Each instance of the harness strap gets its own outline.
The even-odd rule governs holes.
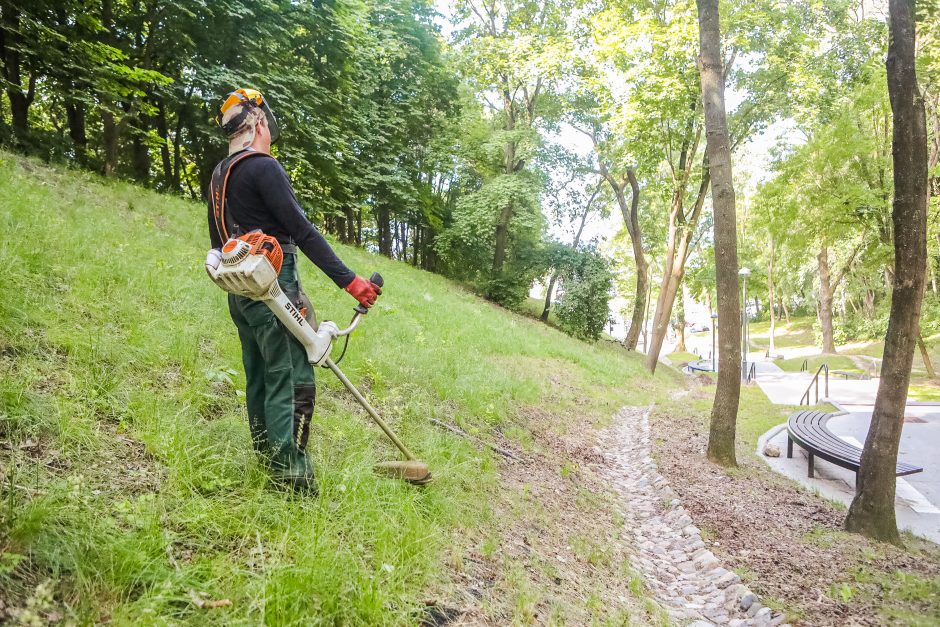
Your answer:
[[[213,209],[213,213],[216,229],[222,243],[226,241],[233,235],[237,234],[238,226],[226,215],[225,210],[228,178],[235,165],[248,157],[257,156],[270,156],[266,154],[251,150],[247,150],[223,159],[216,167],[213,173],[210,185],[210,195]]]

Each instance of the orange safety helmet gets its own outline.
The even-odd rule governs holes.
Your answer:
[[[275,117],[267,102],[259,91],[249,88],[239,88],[229,94],[227,98],[221,106],[218,121],[224,132],[229,136],[233,135],[239,128],[253,108],[259,108],[265,115],[271,136],[271,143],[276,142],[279,137],[279,127]],[[242,110],[229,120],[223,123],[226,112],[235,105],[242,105]]]

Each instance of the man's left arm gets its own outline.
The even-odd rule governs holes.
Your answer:
[[[363,305],[367,307],[372,305],[381,291],[378,287],[358,276],[340,260],[324,237],[307,218],[297,200],[285,171],[276,160],[271,159],[265,164],[264,173],[260,182],[265,192],[265,199],[269,210],[293,239],[300,250],[339,287],[344,289]]]
[[[291,237],[302,252],[339,287],[344,288],[357,276],[337,256],[325,238],[307,218],[299,204],[284,170],[274,159],[266,160],[259,183],[264,192],[264,198],[268,209]]]

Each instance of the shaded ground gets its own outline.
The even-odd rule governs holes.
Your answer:
[[[705,543],[754,590],[766,605],[785,609],[789,621],[805,625],[940,624],[940,549],[932,543],[908,537],[906,551],[840,531],[845,511],[774,473],[752,454],[753,443],[748,432],[738,450],[739,468],[727,472],[706,461],[708,405],[715,389],[708,384],[658,409],[651,417],[655,459],[697,524],[711,539]]]

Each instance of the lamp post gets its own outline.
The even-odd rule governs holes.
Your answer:
[[[712,313],[711,318],[713,322],[712,327],[712,350],[711,354],[712,366],[712,371],[717,373],[716,364],[716,359],[715,342],[718,313]]]
[[[747,309],[746,286],[747,278],[751,275],[751,271],[746,266],[739,269],[739,276],[743,278],[742,289],[742,317],[741,321],[742,335],[742,379],[746,379],[747,373],[747,351],[748,343],[747,339],[748,323]]]

